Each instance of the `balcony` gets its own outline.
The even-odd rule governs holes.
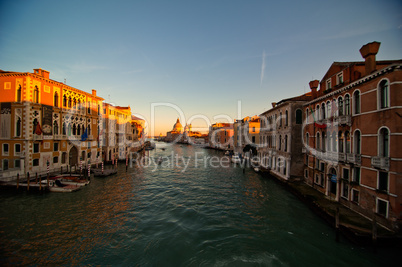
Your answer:
[[[360,165],[361,163],[361,155],[357,154],[349,153],[347,155],[347,162],[354,164],[356,164]]]
[[[33,134],[33,140],[36,141],[42,141],[43,139],[43,135],[41,135]]]
[[[376,156],[371,158],[371,163],[373,167],[378,169],[389,170],[390,163],[390,159],[387,157],[382,157]]]
[[[54,136],[54,140],[62,140],[63,139],[63,135],[59,135],[55,134]]]
[[[344,153],[338,153],[338,161],[340,161],[345,162],[346,160],[346,154]]]
[[[339,124],[342,125],[346,125],[350,126],[351,124],[351,115],[342,115],[344,116],[340,116],[339,119]]]

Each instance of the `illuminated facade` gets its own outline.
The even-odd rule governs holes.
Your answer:
[[[234,149],[233,148],[233,138],[234,132],[233,127],[233,123],[215,123],[210,126],[209,130],[208,139],[209,147],[217,149],[228,150]]]
[[[18,174],[23,175],[29,172],[33,175],[35,173],[45,173],[48,165],[50,169],[60,169],[60,167],[75,166],[82,160],[84,164],[93,163],[100,159],[100,148],[98,134],[101,129],[100,114],[103,98],[96,96],[96,89],[89,93],[85,92],[49,78],[49,71],[35,68],[33,73],[0,71],[0,105],[1,110],[0,123],[0,136],[1,152],[0,156],[1,168],[1,177],[13,178]]]
[[[305,163],[304,176],[307,183],[330,198],[347,206],[351,209],[370,217],[376,214],[378,222],[395,229],[402,218],[402,184],[400,183],[402,170],[402,151],[399,146],[402,142],[401,120],[402,108],[402,60],[376,61],[376,55],[379,49],[380,43],[375,42],[362,46],[360,52],[365,61],[361,62],[334,62],[321,81],[316,80],[309,83],[313,99],[305,105],[303,110],[305,125],[303,133],[303,138],[306,145],[304,159]]]

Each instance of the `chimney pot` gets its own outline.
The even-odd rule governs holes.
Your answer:
[[[381,42],[371,42],[361,47],[360,52],[362,56],[365,60],[365,74],[368,75],[375,71],[376,69],[376,54],[378,53]]]
[[[317,89],[319,85],[319,80],[312,80],[314,81],[310,81],[309,84],[310,88],[312,92],[312,97],[315,98],[317,97]]]
[[[92,95],[95,96],[96,96],[96,92],[98,92],[94,89],[92,89]]]

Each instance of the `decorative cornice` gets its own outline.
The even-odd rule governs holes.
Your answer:
[[[402,69],[402,65],[400,64],[393,64],[386,67],[371,74],[360,79],[330,93],[326,94],[311,101],[303,105],[304,106],[308,106],[308,105],[316,103],[333,96],[341,93],[359,85],[374,79],[380,76],[393,71],[395,70]]]

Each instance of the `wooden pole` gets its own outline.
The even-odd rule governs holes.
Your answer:
[[[42,178],[40,174],[39,188],[40,192],[42,189]]]
[[[38,181],[38,173],[36,172],[35,182],[37,185]]]
[[[376,215],[377,214],[373,213],[372,226],[372,238],[373,252],[376,253],[377,249],[377,230]]]
[[[49,188],[49,172],[47,175],[47,188]]]
[[[17,175],[17,190],[19,187],[19,172]]]
[[[339,208],[338,206],[336,209],[335,221],[336,235],[336,242],[339,242],[340,233],[339,226],[339,217],[340,213]]]
[[[30,183],[29,185],[30,180],[30,176],[28,172],[27,179],[27,191],[29,191],[29,187]]]
[[[61,165],[60,169],[61,167],[61,174],[63,174],[63,167]]]

